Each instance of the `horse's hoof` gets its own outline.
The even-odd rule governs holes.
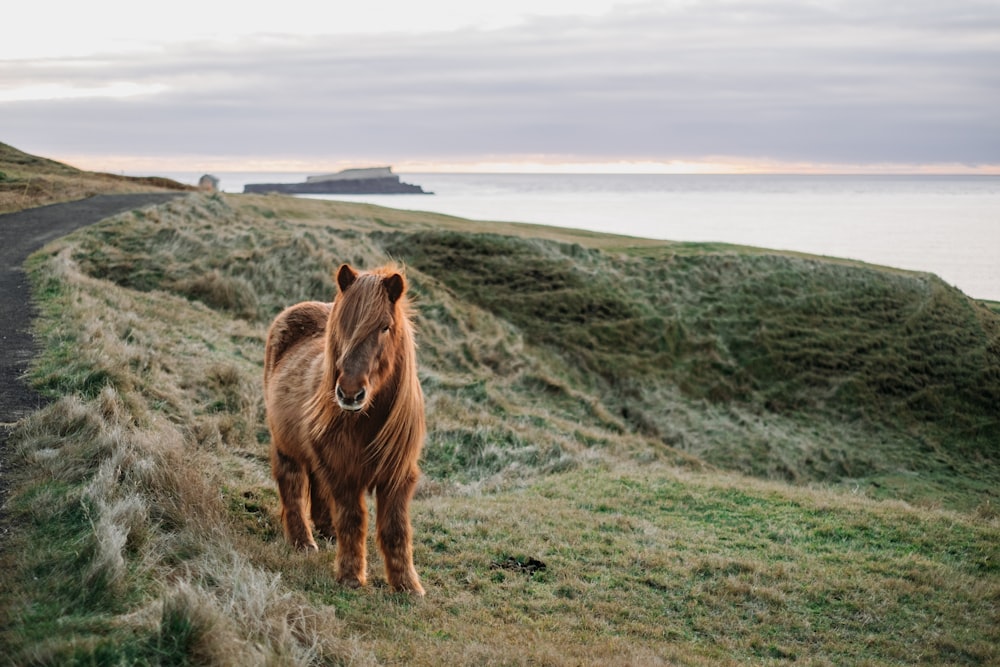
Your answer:
[[[347,576],[338,578],[338,583],[342,585],[347,588],[353,589],[357,589],[361,588],[365,583],[355,576]]]
[[[402,582],[391,586],[394,591],[400,593],[405,593],[421,597],[425,596],[425,590],[417,579],[409,582]]]
[[[426,595],[424,588],[418,583],[412,588],[405,589],[401,592],[405,592],[412,595],[423,597]]]

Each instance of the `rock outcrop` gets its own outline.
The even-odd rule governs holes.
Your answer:
[[[434,194],[424,191],[421,186],[401,182],[399,176],[391,173],[391,167],[380,167],[363,169],[349,169],[333,174],[308,177],[305,182],[295,183],[275,183],[245,184],[243,193],[317,194]]]

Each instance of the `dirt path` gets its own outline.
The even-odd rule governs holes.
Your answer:
[[[35,313],[23,264],[29,255],[51,241],[77,229],[122,212],[168,201],[182,193],[142,193],[144,194],[100,195],[74,202],[45,206],[0,216],[0,509],[6,500],[7,486],[5,481],[8,465],[6,442],[10,429],[17,421],[45,404],[45,400],[21,379],[37,350],[31,332],[31,320]]]

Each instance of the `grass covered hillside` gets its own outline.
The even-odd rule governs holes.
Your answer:
[[[500,235],[434,231],[390,236],[386,248],[422,272],[429,273],[463,298],[514,324],[533,343],[554,351],[581,373],[579,381],[592,386],[604,405],[622,419],[629,431],[642,433],[718,465],[753,474],[797,480],[878,477],[902,469],[948,472],[960,463],[969,472],[1000,460],[1000,317],[932,276],[904,275],[806,258],[675,247],[615,254]],[[694,424],[684,417],[694,409]]]
[[[111,218],[45,248],[29,262],[40,306],[39,337],[44,348],[31,381],[58,400],[18,426],[11,438],[19,468],[9,510],[15,526],[4,557],[2,641],[18,664],[677,664],[993,664],[1000,660],[1000,517],[1000,315],[930,276],[747,248],[664,243],[522,225],[482,224],[443,216],[285,197],[199,195]],[[420,373],[428,404],[428,436],[414,511],[415,561],[429,595],[419,600],[388,592],[373,539],[369,544],[371,587],[343,589],[332,580],[334,544],[311,556],[292,552],[282,538],[260,390],[264,334],[271,317],[290,303],[333,296],[332,272],[342,260],[369,268],[391,259],[404,262],[417,304]]]
[[[85,198],[96,194],[177,190],[193,190],[193,188],[162,177],[129,177],[105,173],[83,171],[62,163],[25,153],[0,141],[0,214],[48,204]]]

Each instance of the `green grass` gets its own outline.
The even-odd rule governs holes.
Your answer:
[[[751,248],[646,241],[533,226],[476,223],[442,216],[284,197],[200,196],[120,215],[54,243],[33,257],[29,266],[40,303],[40,354],[31,381],[58,400],[13,431],[18,483],[8,505],[16,528],[4,550],[0,639],[16,664],[816,664],[994,664],[999,660],[1000,528],[997,511],[1000,373],[1000,316],[930,276]],[[414,511],[415,559],[429,596],[418,601],[389,591],[371,539],[371,587],[345,590],[332,579],[333,544],[312,555],[295,554],[282,539],[260,389],[264,331],[275,312],[300,299],[329,299],[339,261],[374,267],[391,257],[405,262],[417,305],[420,372],[428,403],[428,436]]]
[[[997,631],[989,619],[997,598],[996,530],[946,514],[759,484],[736,478],[680,474],[655,467],[649,469],[585,470],[548,476],[528,487],[478,499],[450,496],[420,499],[416,506],[417,556],[430,592],[428,599],[414,603],[377,586],[375,591],[350,591],[310,581],[300,583],[317,603],[335,608],[349,628],[368,637],[379,660],[389,663],[491,664],[502,655],[522,655],[544,663],[647,663],[670,657],[682,664],[722,664],[797,659],[818,664],[988,663],[996,658]],[[545,570],[526,573],[497,566],[510,557],[544,562]]]

